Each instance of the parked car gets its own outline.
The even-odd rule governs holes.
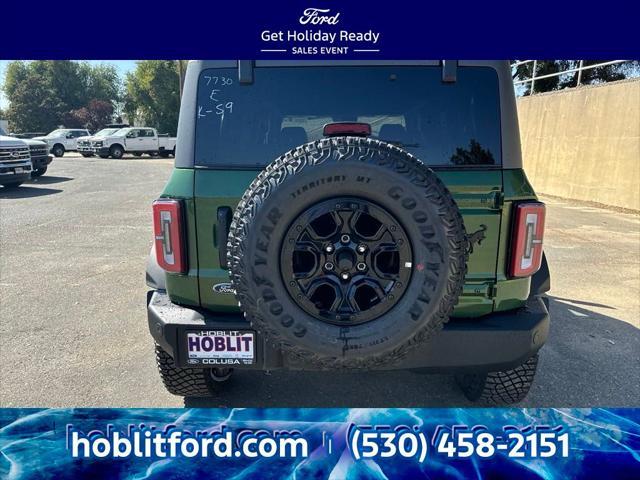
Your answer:
[[[0,184],[5,188],[13,188],[17,187],[30,178],[32,169],[29,145],[24,140],[4,135],[4,131],[0,130]]]
[[[90,132],[86,129],[68,129],[64,128],[55,130],[43,137],[34,137],[34,140],[40,140],[44,141],[48,144],[50,152],[56,157],[62,157],[66,151],[77,151],[77,139],[84,136],[89,136]]]
[[[123,128],[112,134],[97,140],[92,140],[92,146],[97,154],[102,158],[106,158],[111,157],[117,159],[121,158],[126,153],[131,153],[137,156],[141,156],[142,154],[159,155],[166,158],[175,153],[176,137],[160,136],[154,128],[140,127],[131,127],[127,128]]]
[[[368,370],[404,370],[453,373],[467,398],[489,404],[511,404],[524,399],[535,377],[539,350],[548,338],[549,314],[543,293],[549,290],[549,274],[542,248],[545,212],[523,170],[513,83],[508,61],[346,62],[326,67],[300,61],[292,69],[273,62],[259,67],[244,61],[191,61],[181,107],[175,168],[160,198],[153,204],[154,244],[147,269],[149,330],[155,341],[158,368],[167,391],[182,396],[216,396],[233,369]]]
[[[84,157],[91,157],[95,155],[95,150],[91,143],[95,140],[99,140],[115,133],[121,128],[119,127],[113,127],[109,128],[105,128],[93,135],[85,136],[77,138],[77,151]]]

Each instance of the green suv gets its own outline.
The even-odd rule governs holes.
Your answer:
[[[208,397],[218,391],[234,369],[357,370],[403,369],[454,374],[467,398],[490,404],[510,404],[524,399],[534,378],[540,349],[548,336],[549,316],[544,294],[549,288],[549,275],[542,249],[545,208],[538,200],[522,168],[516,104],[510,69],[506,61],[197,61],[189,63],[180,112],[175,168],[160,198],[153,205],[155,241],[147,269],[149,329],[154,339],[160,375],[171,394]]]

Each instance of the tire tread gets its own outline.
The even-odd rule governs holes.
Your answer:
[[[492,372],[485,374],[462,375],[455,378],[469,400],[478,402],[485,405],[500,406],[512,405],[521,401],[527,396],[534,379],[538,362],[538,355],[536,354],[520,365],[511,370]]]
[[[161,377],[166,389],[173,395],[188,397],[211,397],[215,392],[212,381],[208,376],[208,370],[200,368],[177,368],[173,359],[166,351],[156,344],[155,349],[157,366]]]

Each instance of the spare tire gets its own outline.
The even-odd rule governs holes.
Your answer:
[[[437,332],[448,319],[462,291],[466,271],[467,239],[461,215],[451,194],[433,171],[409,153],[393,145],[363,137],[339,137],[324,139],[297,147],[275,160],[252,183],[237,206],[230,229],[228,247],[228,262],[231,279],[240,307],[254,327],[280,348],[292,363],[303,362],[321,368],[374,368],[397,361]]]

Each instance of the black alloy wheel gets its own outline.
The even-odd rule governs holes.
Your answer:
[[[282,244],[280,261],[283,279],[289,293],[296,303],[308,313],[316,318],[336,325],[351,326],[367,322],[376,318],[390,310],[402,296],[410,280],[412,269],[412,249],[404,228],[385,209],[365,199],[352,197],[341,197],[327,200],[304,211],[291,225]]]

